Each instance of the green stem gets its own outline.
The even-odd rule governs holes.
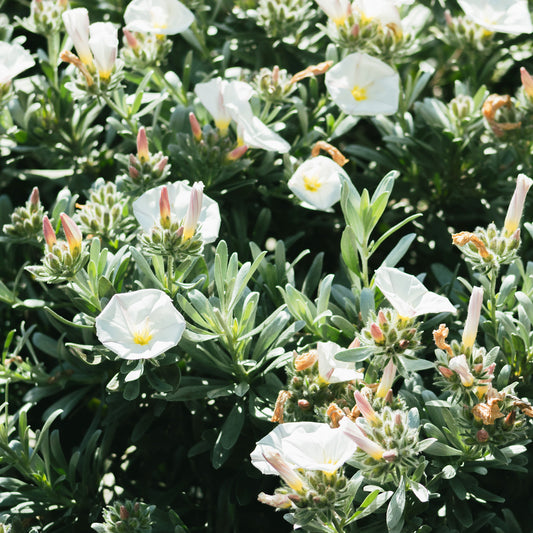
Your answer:
[[[175,99],[175,100],[184,105],[187,105],[188,101],[184,91],[182,87],[177,88],[168,81],[165,77],[163,73],[160,68],[155,68],[153,78],[156,83],[160,89],[166,88],[169,92]]]
[[[497,343],[497,338],[498,326],[496,318],[496,308],[497,304],[496,289],[496,284],[497,278],[495,269],[491,269],[488,275],[490,282],[490,296],[489,294],[490,302],[490,317],[493,329],[493,334],[495,343]]]
[[[171,294],[172,299],[174,296],[174,258],[170,255],[168,256],[167,265],[167,287]]]
[[[123,119],[127,122],[132,132],[136,134],[137,128],[134,122],[129,115],[126,113],[119,107],[116,104],[106,93],[102,92],[99,94],[102,98],[111,109]]]
[[[48,57],[49,63],[52,68],[53,74],[52,83],[55,89],[58,89],[58,67],[57,67],[59,55],[59,44],[58,40],[59,34],[57,33],[53,33],[47,36],[47,41]]]

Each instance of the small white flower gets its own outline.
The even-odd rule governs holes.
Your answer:
[[[461,382],[464,387],[471,387],[474,382],[474,377],[471,372],[465,355],[463,354],[451,358],[448,364],[449,368],[458,374],[460,378]]]
[[[393,68],[376,58],[364,53],[357,52],[349,55],[329,70],[325,76],[325,83],[332,100],[346,113],[352,115],[359,115],[394,114],[398,109],[399,97],[400,93],[399,76]]]
[[[527,0],[458,0],[459,5],[463,10],[468,18],[489,31],[513,34],[531,33],[533,28]]]
[[[247,83],[235,80],[229,81],[216,78],[208,82],[196,84],[195,92],[202,103],[213,117],[216,125],[224,136],[232,119],[236,123],[241,142],[249,147],[282,153],[289,152],[290,145],[281,137],[270,129],[258,118],[254,115],[249,101],[253,94],[253,88]]]
[[[383,26],[388,26],[395,31],[401,32],[401,18],[397,7],[389,0],[356,0],[353,5],[354,10],[361,18],[364,22],[374,20]]]
[[[194,21],[194,15],[186,6],[177,0],[133,0],[127,7],[124,16],[127,30],[142,33],[154,33],[160,35],[172,35],[181,33],[187,29]]]
[[[93,62],[93,59],[89,44],[89,15],[86,8],[77,8],[73,9],[69,9],[62,14],[63,21],[68,34],[73,43],[79,58],[86,66],[92,66]]]
[[[414,317],[430,313],[438,313],[443,312],[456,313],[456,309],[447,298],[427,290],[424,286],[416,277],[403,272],[395,268],[382,266],[375,272],[375,284],[380,290],[400,316],[405,317]]]
[[[101,313],[96,318],[96,334],[101,343],[120,357],[127,360],[150,359],[156,357],[176,345],[179,341],[185,329],[185,321],[182,315],[177,311],[168,295],[157,289],[145,289],[127,293],[115,294]]]
[[[349,180],[348,176],[342,167],[327,157],[319,155],[306,161],[299,166],[290,179],[288,183],[289,189],[300,199],[304,202],[303,206],[325,211],[330,209],[334,204],[340,200],[343,179]]]
[[[160,224],[160,202],[162,186],[149,190],[132,203],[134,214],[143,230],[148,233],[155,226]],[[198,219],[198,230],[204,243],[213,242],[218,236],[221,220],[218,204],[207,196],[203,194],[201,210]],[[166,184],[168,194],[172,221],[183,223],[188,212],[193,188],[182,181]]]
[[[351,11],[351,4],[350,0],[316,0],[319,6],[334,23],[338,26],[343,24]]]
[[[533,182],[530,178],[523,174],[520,174],[517,179],[515,190],[509,205],[504,224],[504,228],[508,236],[512,235],[519,227],[524,207],[526,196]]]
[[[355,380],[363,379],[363,374],[355,369],[354,363],[335,360],[335,354],[344,349],[333,342],[330,341],[326,342],[317,342],[318,362],[319,377],[327,383],[338,383]]]
[[[470,348],[474,345],[477,334],[483,300],[483,287],[474,287],[469,301],[468,311],[462,336],[462,340],[463,348]]]
[[[356,449],[356,444],[339,429],[335,429],[323,423],[309,422],[295,422],[281,424],[275,427],[270,433],[260,440],[251,455],[252,464],[264,474],[278,475],[278,471],[265,459],[265,453],[278,452],[287,464],[296,469],[315,470],[332,473],[339,469],[354,453]]]
[[[28,51],[18,44],[11,44],[4,41],[0,41],[0,87],[9,84],[13,78],[25,70],[32,67],[35,63],[31,55]]]
[[[93,55],[94,62],[100,78],[104,80],[108,80],[112,74],[116,61],[118,45],[118,40],[117,29],[111,22],[98,22],[90,25],[89,30],[90,34],[89,45]]]

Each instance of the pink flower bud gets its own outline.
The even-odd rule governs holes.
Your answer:
[[[379,310],[378,315],[378,321],[380,325],[384,325],[387,324],[387,320],[385,315],[383,311],[381,310]]]
[[[266,504],[279,509],[283,509],[291,507],[291,500],[287,494],[280,494],[278,493],[271,495],[262,492],[258,494],[258,501],[262,503]],[[296,496],[295,494],[291,496]]]
[[[356,38],[359,34],[360,28],[359,24],[355,24],[351,29],[351,35]]]
[[[454,374],[454,372],[448,368],[443,366],[438,366],[438,369],[441,374],[447,379],[450,379]]]
[[[129,175],[133,180],[137,180],[139,176],[139,172],[135,167],[131,166],[128,169]]]
[[[359,391],[355,391],[354,394],[357,406],[362,416],[371,423],[375,424],[379,422],[379,420],[374,410],[366,397]]]
[[[51,250],[57,241],[56,235],[48,217],[45,215],[43,218],[43,230],[44,238],[49,250]]]
[[[397,450],[386,450],[383,454],[382,458],[387,462],[390,463],[394,461],[398,457],[398,453]]]
[[[81,250],[82,240],[82,234],[79,228],[73,220],[69,216],[62,212],[60,216],[62,225],[69,247],[71,254],[79,254]]]
[[[137,155],[138,159],[141,163],[145,163],[149,161],[150,156],[147,137],[145,128],[141,127],[138,131],[137,140]]]
[[[204,186],[202,182],[197,182],[193,184],[191,192],[189,205],[183,226],[184,228],[183,239],[186,240],[190,239],[195,233],[201,211],[203,196],[203,190]]]
[[[140,47],[139,43],[135,36],[134,37],[133,33],[128,30],[124,28],[123,30],[126,40],[127,44],[131,49],[136,50]]]
[[[298,406],[301,410],[306,411],[310,409],[311,405],[309,401],[304,399],[300,399],[299,401],[298,399]]]
[[[166,166],[168,162],[168,158],[167,156],[163,156],[157,164],[156,169],[157,167],[158,172],[162,173]]]
[[[122,505],[121,504],[119,513],[120,515],[120,519],[123,520],[128,520],[130,515],[128,511],[124,505]]]
[[[366,437],[359,427],[347,417],[343,417],[339,422],[339,426],[345,434],[355,442],[357,446],[376,460],[382,459],[386,450],[377,443]]]
[[[247,145],[244,145],[244,144],[237,147],[230,152],[226,155],[226,159],[229,161],[235,161],[241,158],[246,152],[248,148]]]
[[[34,207],[38,207],[40,203],[39,191],[38,187],[34,187],[31,193],[29,200],[31,206]]]
[[[520,71],[522,85],[524,92],[529,98],[533,98],[533,78],[525,68],[521,66]]]
[[[370,332],[372,337],[376,343],[381,344],[385,342],[385,337],[382,331],[379,326],[379,325],[375,323],[375,322],[371,324],[370,328]]]
[[[279,74],[280,70],[278,65],[275,65],[272,70],[272,83],[274,86],[278,84],[279,80]]]
[[[267,449],[263,454],[266,461],[278,472],[280,476],[287,485],[297,492],[303,491],[305,487],[304,480],[287,462],[281,455],[279,452],[273,449]]]
[[[451,14],[450,10],[446,9],[444,13],[446,25],[451,26],[453,23],[453,18]]]
[[[355,348],[360,347],[360,341],[358,337],[355,337],[353,341],[352,341],[348,347],[348,349],[352,349]]]
[[[189,120],[191,127],[192,133],[194,137],[199,142],[202,138],[202,130],[198,121],[194,113],[190,111],[189,116]]]
[[[517,179],[515,190],[509,205],[504,224],[505,232],[507,236],[512,235],[518,228],[520,223],[527,193],[533,182],[531,179],[523,174],[520,174]]]
[[[159,204],[160,208],[160,221],[161,227],[166,228],[166,229],[170,227],[171,219],[170,203],[169,198],[167,187],[163,186],[161,190],[160,200]]]

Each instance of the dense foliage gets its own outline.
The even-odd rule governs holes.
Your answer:
[[[267,532],[297,529],[312,532],[517,532],[529,530],[530,455],[533,339],[533,212],[526,196],[531,185],[533,104],[530,15],[527,0],[234,0],[0,0],[0,337],[3,347],[0,369],[0,532]]]

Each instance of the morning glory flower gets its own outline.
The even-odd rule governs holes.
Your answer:
[[[126,293],[115,294],[100,314],[96,318],[96,334],[101,343],[120,357],[127,360],[150,359],[158,356],[178,344],[185,329],[185,320],[175,307],[167,294],[157,289],[145,289]]]
[[[456,313],[456,309],[447,298],[427,290],[424,286],[416,277],[403,272],[395,268],[382,266],[375,272],[375,284],[380,290],[400,316],[412,318],[423,314],[445,312],[452,313]]]
[[[218,236],[221,220],[218,204],[213,200],[201,192],[199,183],[192,187],[183,182],[174,182],[166,185],[170,210],[171,221],[186,222],[187,213],[192,210],[189,221],[192,225],[193,220],[198,225],[197,229],[204,243],[213,242]],[[133,202],[133,212],[143,230],[147,233],[155,226],[161,224],[161,212],[160,205],[161,193],[164,186],[159,186],[146,192]],[[198,196],[202,196],[200,210],[198,214]],[[191,208],[191,197],[193,200]]]
[[[401,33],[401,18],[397,7],[389,0],[356,0],[353,5],[354,12],[357,13],[363,22],[375,21],[384,26],[388,26],[395,32]]]
[[[340,200],[343,179],[350,180],[347,174],[342,167],[327,157],[319,155],[306,161],[299,166],[290,179],[288,183],[289,188],[302,202],[304,207],[326,211],[331,209],[334,204]]]
[[[100,79],[105,80],[109,80],[116,63],[118,44],[117,28],[110,22],[98,22],[89,25],[89,45],[93,55],[93,59]]]
[[[90,22],[88,12],[86,8],[76,8],[74,9],[69,9],[62,14],[63,21],[68,34],[73,43],[79,58],[87,66],[93,66],[93,59],[89,44],[89,28]]]
[[[333,21],[337,26],[343,25],[347,18],[351,12],[351,4],[350,0],[315,0],[321,9],[325,12],[329,19]]]
[[[280,136],[271,130],[258,118],[254,115],[249,101],[253,94],[253,88],[247,83],[235,80],[231,81],[216,78],[204,83],[200,83],[195,86],[195,92],[200,101],[214,118],[216,127],[220,130],[221,134],[225,135],[232,119],[237,125],[238,134],[242,143],[249,147],[282,153],[289,152],[290,145]]]
[[[382,61],[365,53],[357,52],[349,55],[329,70],[325,76],[325,83],[332,100],[346,113],[350,115],[370,115],[383,114],[387,115],[395,113],[398,109],[400,91],[399,76],[394,69]]]
[[[158,35],[172,35],[181,33],[187,29],[194,21],[194,15],[186,6],[177,0],[133,0],[127,7],[124,14],[127,30],[142,33],[154,33]]]
[[[514,193],[510,202],[504,223],[504,227],[506,235],[512,235],[519,227],[524,207],[526,196],[533,182],[530,178],[523,174],[520,174],[517,179]]]
[[[14,44],[8,43],[4,41],[0,41],[0,87],[9,85],[12,79],[25,70],[32,67],[35,63],[30,53],[20,45],[15,43]]]
[[[319,377],[327,383],[338,383],[363,379],[363,374],[355,369],[354,363],[335,360],[335,354],[344,349],[332,341],[327,342],[318,342],[317,345]]]
[[[483,287],[474,287],[471,294],[468,307],[468,311],[462,336],[462,341],[463,349],[473,348],[477,334],[483,300]]]
[[[489,31],[513,34],[531,33],[533,28],[527,0],[458,0],[459,5],[463,10],[468,18]]]
[[[258,442],[256,447],[251,454],[252,464],[264,474],[279,475],[279,471],[264,457],[270,453],[277,452],[289,466],[295,469],[316,470],[331,474],[337,471],[354,453],[356,449],[356,444],[339,429],[332,428],[326,424],[313,422],[294,422],[277,425],[271,432]]]

